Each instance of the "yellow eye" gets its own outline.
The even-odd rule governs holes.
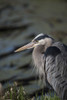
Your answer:
[[[35,40],[35,42],[40,42],[37,40]]]
[[[40,41],[36,40],[32,40],[32,42],[35,42],[36,43]]]

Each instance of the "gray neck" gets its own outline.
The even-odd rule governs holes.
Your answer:
[[[40,80],[42,78],[46,79],[44,78],[45,76],[44,67],[44,63],[43,59],[44,61],[43,57],[44,55],[43,54],[44,50],[44,46],[42,45],[38,45],[40,46],[35,47],[33,51],[33,59],[36,70],[37,74],[39,74]]]
[[[41,66],[41,58],[43,54],[44,50],[44,45],[40,45],[36,47],[35,47],[33,51],[33,58],[35,66]]]
[[[45,45],[38,45],[38,46],[34,48],[32,55],[34,63],[36,69],[38,74],[39,74],[39,77],[44,77],[45,80],[45,63],[46,59],[45,58],[44,53],[48,47],[52,45],[53,41],[50,41],[52,42],[48,42],[51,44],[47,44],[47,41]]]

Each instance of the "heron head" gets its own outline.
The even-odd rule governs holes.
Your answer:
[[[28,49],[37,47],[39,45],[46,45],[47,43],[48,46],[51,45],[52,41],[52,38],[46,34],[41,33],[35,37],[31,42],[26,45],[19,48],[20,49],[15,50],[15,52],[20,52],[20,51]]]

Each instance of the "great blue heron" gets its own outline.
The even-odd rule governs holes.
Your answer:
[[[16,50],[15,52],[17,52],[27,49],[34,48],[33,53],[32,57],[33,56],[34,63],[36,67],[39,71],[40,76],[44,77],[45,80],[45,76],[48,82],[53,88],[58,95],[62,100],[67,100],[67,46],[58,41],[56,41],[51,37],[46,34],[40,33],[42,34],[37,35],[32,41],[32,42]]]

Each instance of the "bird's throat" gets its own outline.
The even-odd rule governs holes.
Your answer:
[[[35,66],[41,66],[42,62],[41,61],[43,54],[44,50],[44,46],[42,45],[38,45],[40,46],[35,47],[33,51],[33,56],[32,54]]]

